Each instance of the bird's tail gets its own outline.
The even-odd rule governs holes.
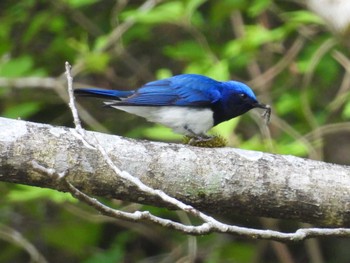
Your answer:
[[[78,96],[95,97],[100,98],[115,99],[120,100],[123,98],[130,96],[134,93],[134,91],[130,91],[110,90],[93,88],[83,88],[81,89],[76,89],[74,90],[74,94]]]

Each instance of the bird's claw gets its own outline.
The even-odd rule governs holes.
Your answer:
[[[195,146],[199,143],[207,142],[213,140],[214,136],[207,136],[205,135],[203,136],[204,135],[196,137],[191,137],[188,142],[189,145],[191,145]]]

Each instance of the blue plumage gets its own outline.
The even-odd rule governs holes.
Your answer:
[[[190,106],[192,107],[207,106],[216,101],[220,98],[220,91],[219,91],[213,87],[220,87],[220,83],[214,80],[204,76],[192,74],[184,74],[165,79],[149,82],[136,91],[134,95],[127,99],[123,103],[127,104],[155,106]]]
[[[149,120],[155,122],[168,126],[176,132],[191,136],[204,136],[205,132],[214,126],[222,122],[243,114],[253,108],[262,108],[270,111],[269,106],[258,103],[255,95],[251,89],[246,85],[240,82],[234,81],[221,82],[201,75],[191,74],[183,74],[164,79],[153,81],[148,83],[136,90],[132,91],[107,90],[91,88],[75,90],[75,94],[82,95],[106,98],[112,100],[104,104],[112,107],[144,117]]]
[[[122,98],[130,96],[135,92],[133,91],[128,91],[110,90],[94,88],[81,88],[83,89],[78,89],[74,90],[74,93],[78,95],[86,96],[99,97],[104,98],[108,98],[112,99],[113,98],[119,100],[119,98]]]

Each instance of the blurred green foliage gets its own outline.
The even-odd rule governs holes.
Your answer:
[[[337,136],[348,132],[350,115],[349,90],[349,74],[345,69],[350,54],[346,46],[338,43],[337,38],[328,32],[322,20],[296,1],[255,0],[251,1],[233,0],[211,1],[202,0],[130,1],[67,0],[49,1],[36,0],[18,1],[3,0],[0,5],[0,116],[68,126],[73,125],[65,99],[65,91],[58,88],[44,89],[40,78],[34,86],[3,84],[4,78],[43,77],[56,77],[61,80],[65,61],[70,61],[74,66],[75,86],[94,86],[119,89],[133,89],[148,81],[181,73],[199,73],[221,80],[236,79],[247,82],[257,93],[261,101],[272,105],[273,117],[268,131],[259,112],[255,111],[215,127],[212,132],[227,138],[230,146],[313,158],[328,161],[349,164],[350,158],[339,153],[350,145],[349,135]],[[39,188],[0,184],[0,192],[5,194],[0,206],[0,221],[22,233],[51,262],[231,262],[287,262],[279,257],[280,250],[266,241],[248,241],[222,235],[215,235],[193,238],[152,226],[143,226],[122,222],[112,222],[102,217],[95,221],[96,213],[76,202],[66,194]],[[181,137],[168,129],[122,112],[102,109],[98,100],[78,100],[93,118],[81,115],[86,127],[101,131],[103,126],[108,132],[135,138],[181,142]],[[328,262],[349,262],[346,253],[348,242],[324,241],[318,248]],[[2,239],[0,235],[0,262],[28,262],[28,256],[23,250]],[[295,262],[310,262],[314,252],[302,243],[299,247],[284,247]],[[264,227],[262,222],[235,216],[225,220],[234,223]],[[161,209],[153,208],[153,212],[180,220],[177,216]],[[109,204],[122,208],[125,203],[105,200]]]

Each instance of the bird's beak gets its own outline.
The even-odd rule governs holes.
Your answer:
[[[269,123],[271,115],[271,106],[266,104],[256,103],[252,105],[255,107],[253,108],[258,108],[265,109],[265,111],[262,115],[262,117],[264,117],[266,121],[266,123]]]
[[[253,103],[254,108],[259,108],[267,110],[271,110],[271,109],[270,105],[263,104],[259,103],[255,103],[254,105]]]

